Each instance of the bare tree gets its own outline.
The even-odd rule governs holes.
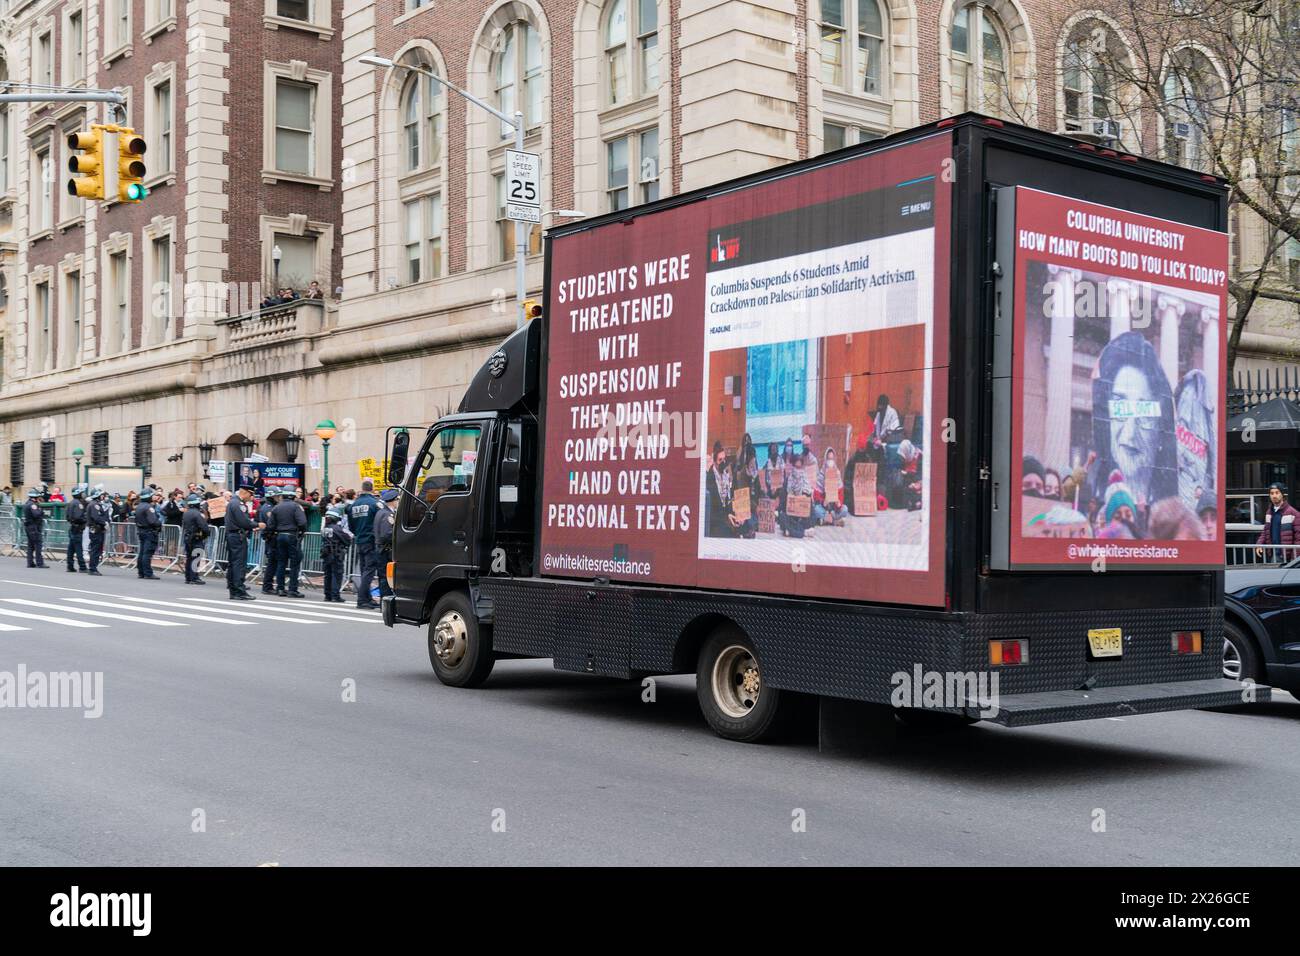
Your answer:
[[[1066,129],[1111,140],[1117,148],[1213,174],[1226,181],[1236,250],[1229,284],[1232,322],[1226,354],[1230,381],[1250,311],[1263,299],[1300,305],[1300,254],[1293,256],[1300,233],[1300,0],[1111,0],[1105,18],[1080,19],[1067,39],[1056,87],[1062,90]]]

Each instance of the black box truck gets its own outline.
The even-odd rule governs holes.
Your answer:
[[[383,621],[427,627],[430,663],[445,685],[477,686],[500,658],[551,658],[557,669],[633,679],[694,671],[704,717],[724,738],[761,740],[803,695],[875,705],[870,713],[954,723],[983,719],[1014,726],[1230,704],[1267,694],[1221,676],[1227,196],[1220,180],[1094,145],[969,114],[732,181],[548,231],[543,308],[478,370],[457,410],[423,431],[392,427],[389,480],[402,486]]]

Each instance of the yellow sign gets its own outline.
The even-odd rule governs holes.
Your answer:
[[[376,491],[387,487],[386,476],[388,462],[386,458],[381,465],[375,458],[365,458],[358,461],[359,477],[364,480],[368,478],[373,481]]]

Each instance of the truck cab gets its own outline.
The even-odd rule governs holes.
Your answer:
[[[410,454],[412,428],[392,429],[389,458],[390,481],[401,489],[394,530],[394,556],[390,582],[395,594],[383,600],[385,623],[426,624],[438,600],[451,589],[466,590],[475,595],[480,574],[531,575],[533,566],[537,441],[536,418],[527,394],[530,376],[535,384],[538,326],[531,324],[512,335],[479,371],[457,412],[428,427],[414,456]]]

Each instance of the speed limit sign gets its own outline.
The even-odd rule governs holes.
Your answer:
[[[532,223],[540,223],[540,195],[541,159],[539,154],[508,149],[505,154],[506,171],[506,219]]]

